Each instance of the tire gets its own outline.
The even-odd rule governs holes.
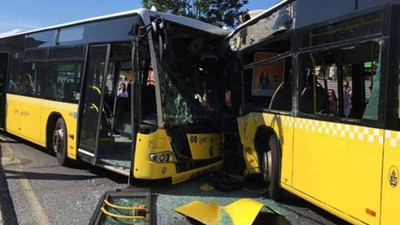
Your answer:
[[[66,126],[64,121],[62,118],[58,118],[55,124],[55,125],[52,137],[52,148],[55,153],[58,163],[62,166],[67,166],[69,162],[67,155],[67,135]]]
[[[279,141],[276,135],[271,135],[268,141],[267,146],[263,147],[262,151],[259,152],[260,158],[261,174],[263,180],[266,184],[270,198],[278,201],[281,197],[283,192],[280,186],[280,164],[281,158]]]

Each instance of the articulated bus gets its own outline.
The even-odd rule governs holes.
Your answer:
[[[155,179],[170,178],[173,183],[183,181],[204,171],[217,169],[222,166],[221,150],[223,146],[223,136],[218,125],[218,111],[220,106],[219,77],[218,59],[214,47],[230,34],[221,28],[191,19],[143,9],[139,9],[26,32],[11,34],[0,38],[0,125],[3,130],[34,143],[54,150],[58,162],[63,166],[73,159],[79,159],[130,177],[140,179]]]
[[[400,56],[400,1],[394,0],[323,1],[319,0],[285,0],[245,22],[229,35],[226,45],[230,52],[230,65],[225,73],[241,84],[232,88],[232,103],[239,115],[237,120],[240,139],[243,146],[244,175],[257,174],[265,181],[270,197],[277,199],[282,195],[282,188],[354,224],[400,224],[400,191],[399,180],[400,158],[399,66]]]

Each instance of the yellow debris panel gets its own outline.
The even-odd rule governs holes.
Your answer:
[[[251,225],[257,216],[259,212],[262,208],[263,204],[259,202],[252,199],[244,198],[246,199],[241,199],[229,205],[224,207],[224,209],[230,216],[234,225]]]
[[[198,201],[194,201],[186,205],[176,208],[175,211],[182,214],[186,216],[194,219],[207,225],[218,225],[220,210],[220,206],[216,205],[214,202],[210,202],[210,204],[207,204],[203,202]]]
[[[251,225],[257,216],[259,212],[262,208],[263,204],[259,202],[252,199],[245,198],[232,203],[229,205],[224,207],[216,205],[214,202],[210,202],[210,205],[199,201],[194,201],[186,205],[176,208],[175,211],[200,222],[207,225],[230,225],[226,222],[230,221],[230,224],[237,225]],[[223,214],[230,216],[230,220],[226,219]]]

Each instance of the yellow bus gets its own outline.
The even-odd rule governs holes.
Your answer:
[[[53,150],[59,163],[65,166],[69,160],[78,159],[130,177],[141,179],[154,179],[171,178],[174,184],[202,172],[219,168],[222,164],[221,151],[223,139],[218,123],[218,112],[221,100],[218,90],[218,59],[214,47],[226,37],[227,31],[215,26],[191,19],[143,9],[139,9],[45,28],[26,32],[10,33],[0,38],[0,125],[3,130],[17,136]]]
[[[326,1],[314,0],[285,0],[252,18],[250,13],[243,19],[249,19],[230,34],[227,43],[233,55],[225,72],[233,79],[240,80],[240,88],[231,87],[227,90],[232,91],[232,107],[239,115],[237,122],[243,150],[242,154],[245,164],[243,171],[245,175],[260,174],[268,189],[270,197],[277,200],[284,189],[354,224],[400,224],[400,190],[399,183],[400,153],[399,149],[400,131],[399,108],[399,61],[400,43],[399,28],[400,2],[393,0]]]

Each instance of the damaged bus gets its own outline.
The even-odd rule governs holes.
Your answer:
[[[398,224],[400,208],[399,170],[400,166],[399,138],[400,134],[399,89],[400,27],[400,1],[394,0],[323,1],[317,0],[285,0],[247,21],[231,33],[226,44],[230,52],[226,60],[230,63],[225,69],[232,79],[239,81],[237,86],[231,86],[233,107],[238,113],[237,123],[242,147],[243,171],[245,175],[258,174],[268,188],[269,196],[277,200],[281,195],[283,189],[300,197],[354,224]]]
[[[66,165],[70,159],[78,159],[133,178],[142,179],[153,179],[172,178],[173,183],[183,181],[203,171],[216,169],[222,166],[221,150],[223,142],[218,117],[221,99],[218,86],[219,72],[217,65],[219,60],[215,53],[215,46],[227,36],[227,31],[215,26],[191,19],[143,9],[139,9],[50,27],[27,32],[11,34],[0,38],[0,125],[3,130],[44,147],[54,150],[57,160],[62,165]]]

